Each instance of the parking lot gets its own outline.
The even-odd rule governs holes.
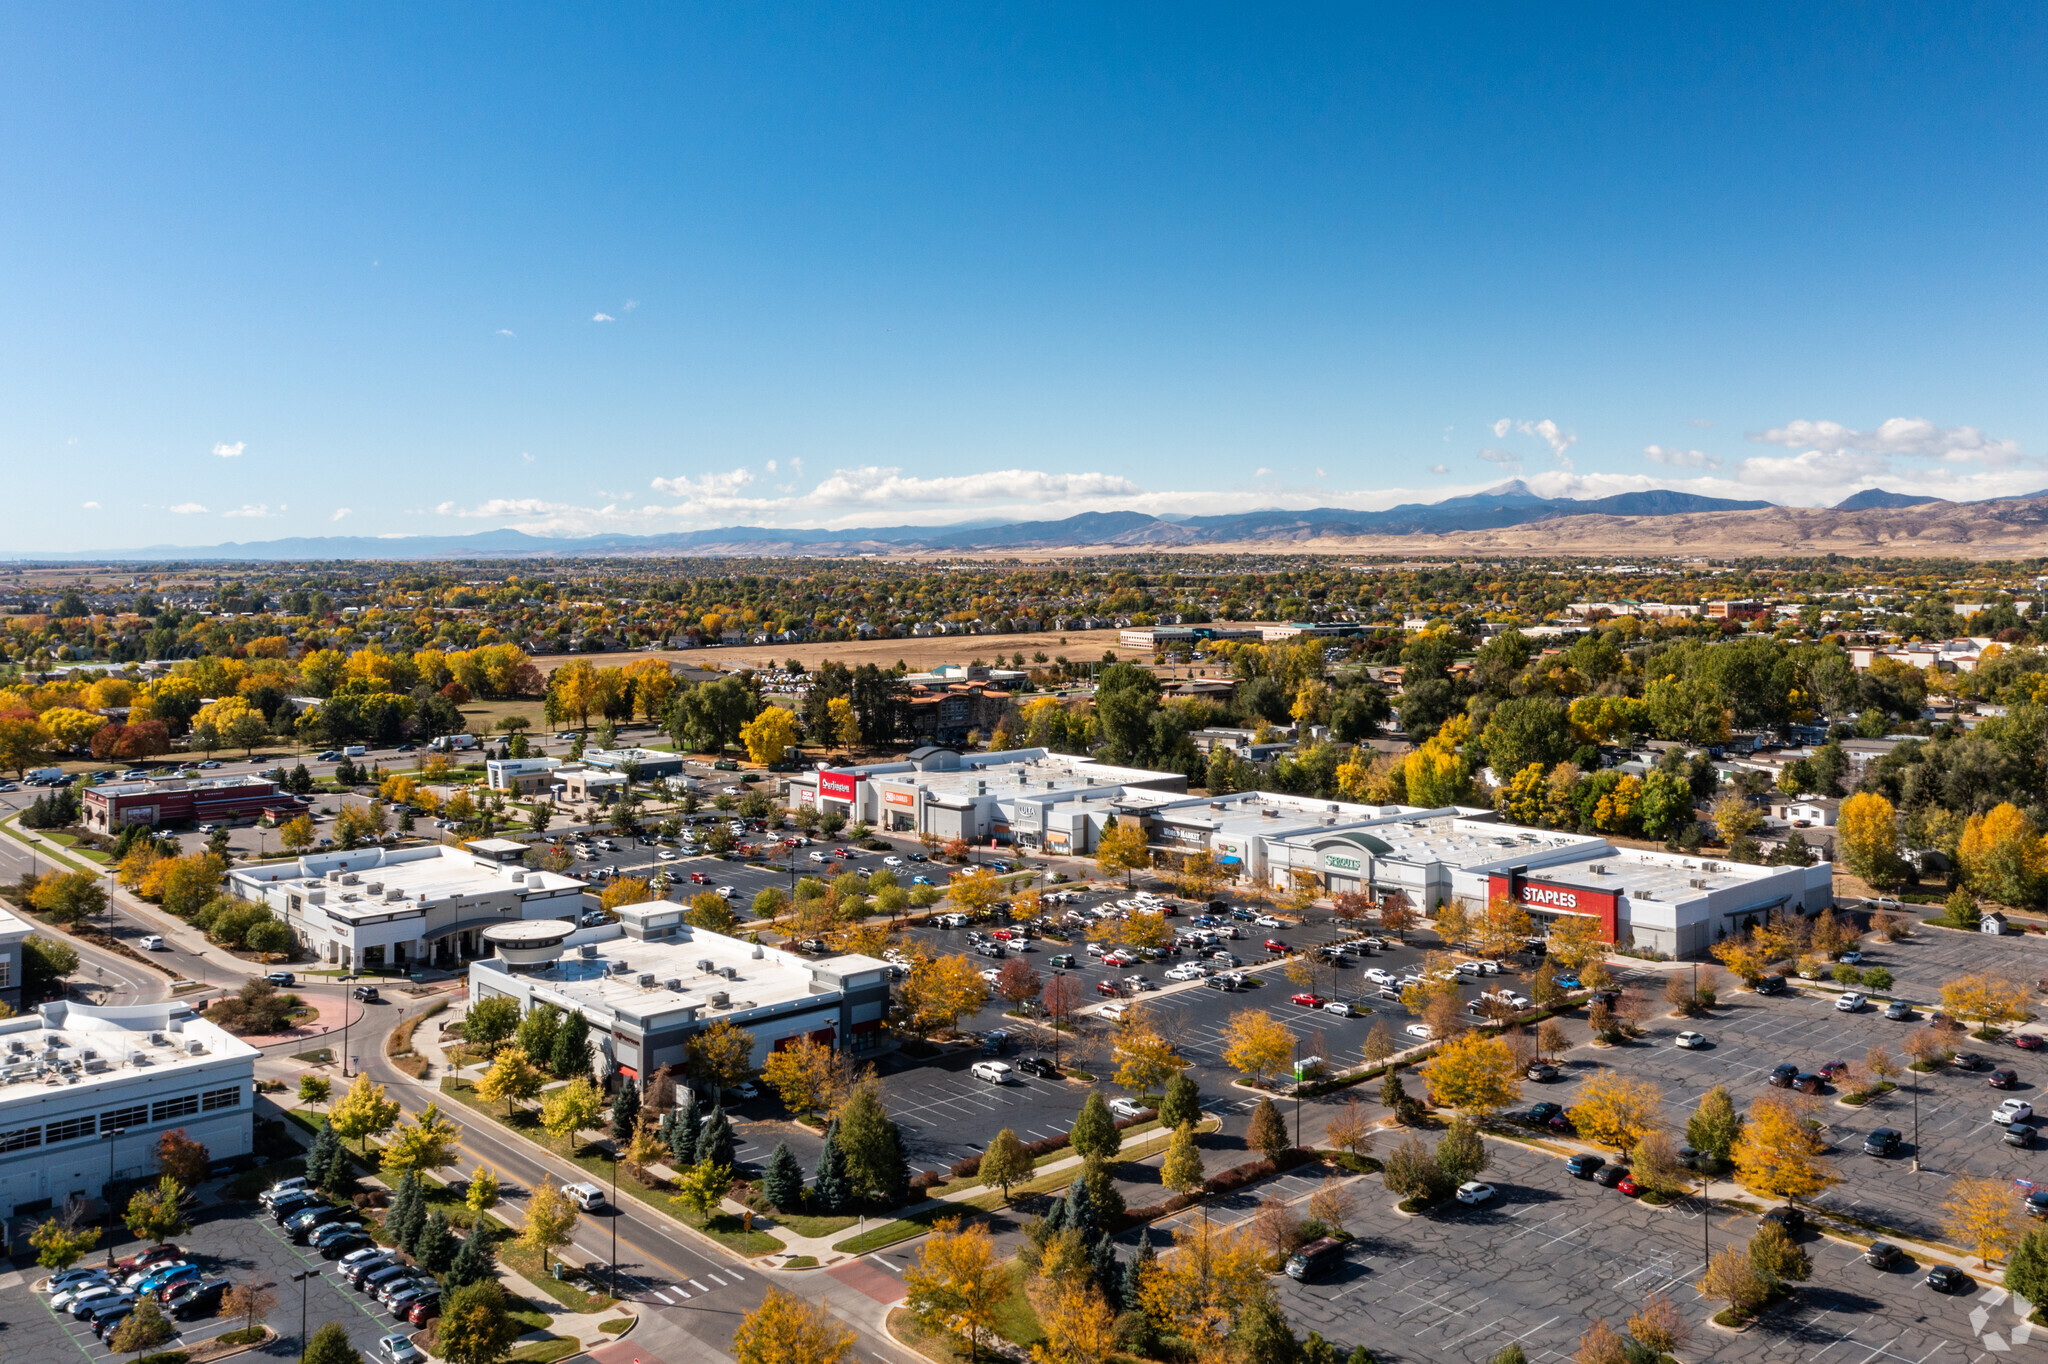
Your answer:
[[[320,1273],[304,1281],[304,1314],[310,1329],[332,1320],[344,1325],[352,1342],[369,1359],[379,1337],[400,1328],[374,1301],[336,1282],[334,1265],[313,1252],[291,1245],[286,1234],[253,1204],[213,1202],[194,1215],[192,1230],[176,1242],[210,1275],[267,1287],[278,1300],[267,1321],[284,1339],[271,1352],[295,1357],[300,1347],[301,1289],[289,1276],[310,1268]],[[9,1359],[57,1362],[81,1356],[97,1363],[119,1358],[84,1324],[49,1307],[49,1297],[32,1289],[48,1272],[29,1265],[15,1286],[0,1291],[0,1321],[4,1321]],[[187,1322],[172,1321],[181,1334],[156,1350],[186,1348],[243,1324],[216,1315]],[[144,1243],[125,1238],[112,1247],[116,1258],[138,1252]]]
[[[1702,1223],[1696,1203],[1656,1208],[1564,1174],[1561,1160],[1506,1143],[1491,1143],[1494,1164],[1485,1177],[1500,1190],[1495,1203],[1473,1209],[1457,1205],[1415,1219],[1398,1214],[1376,1178],[1353,1181],[1358,1207],[1345,1226],[1358,1237],[1343,1267],[1311,1283],[1272,1279],[1288,1318],[1299,1331],[1315,1330],[1344,1347],[1363,1343],[1384,1360],[1432,1358],[1486,1362],[1510,1343],[1520,1343],[1533,1364],[1571,1357],[1594,1319],[1606,1318],[1617,1330],[1651,1292],[1668,1294],[1692,1327],[1692,1341],[1678,1352],[1686,1360],[1800,1360],[1839,1364],[1924,1364],[1939,1357],[1972,1362],[2007,1347],[2018,1320],[2000,1291],[1944,1296],[1920,1285],[1925,1265],[1882,1272],[1864,1265],[1854,1248],[1807,1234],[1804,1241],[1815,1270],[1794,1301],[1740,1335],[1718,1332],[1705,1319],[1722,1304],[1705,1302],[1691,1286],[1703,1264]],[[1713,1249],[1744,1240],[1756,1229],[1753,1217],[1717,1213],[1707,1231]]]

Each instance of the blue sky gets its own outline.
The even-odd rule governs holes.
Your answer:
[[[17,493],[7,549],[74,549],[319,534],[648,531],[728,524],[881,525],[1128,507],[1171,513],[1436,499],[1519,475],[1543,491],[1589,495],[1659,485],[1817,505],[1869,484],[1969,498],[2048,487],[2042,414],[2045,12],[2034,6],[1618,7],[1202,8],[1032,4],[936,7],[574,6],[12,6],[0,18],[0,449]]]

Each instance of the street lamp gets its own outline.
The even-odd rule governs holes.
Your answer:
[[[113,1148],[111,1144],[114,1140],[125,1134],[126,1129],[123,1127],[101,1132],[102,1140],[108,1142],[109,1163],[108,1186],[113,1183]],[[107,1269],[112,1270],[115,1266],[112,1236],[109,1235],[107,1249]]]
[[[307,1281],[320,1275],[319,1269],[310,1269],[305,1271],[290,1274],[291,1281],[299,1283],[301,1287],[302,1303],[302,1314],[300,1339],[302,1358],[306,1347]]]
[[[612,1185],[611,1214],[610,1218],[612,1234],[611,1269],[611,1283],[610,1296],[617,1299],[617,1232],[621,1211],[617,1194],[618,1166],[618,1140],[615,1134],[611,1144]],[[625,1083],[635,1083],[629,1078]]]

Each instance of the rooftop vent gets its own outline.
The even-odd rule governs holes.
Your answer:
[[[736,967],[727,966],[721,969],[719,974],[729,980],[737,980],[739,977],[739,973]]]
[[[760,960],[764,958],[764,949],[760,944],[754,944],[750,955],[752,960]]]
[[[729,1007],[729,995],[723,991],[710,993],[707,1001],[710,1007],[716,1009],[724,1009]]]
[[[1707,881],[1701,878],[1694,878],[1688,881],[1690,888],[1697,890],[1703,890],[1707,888]]]
[[[511,880],[515,883],[523,883],[526,879],[526,872],[523,870],[515,870],[511,876]]]
[[[711,959],[698,959],[695,964],[697,970],[704,973],[714,973],[716,969],[714,963]]]
[[[655,984],[656,978],[652,973],[642,973],[637,977],[637,982],[640,987],[644,989],[652,988]]]
[[[365,894],[374,899],[382,895],[384,888],[382,881],[372,881],[365,886]]]
[[[205,1043],[199,1038],[195,1037],[186,1040],[186,1049],[189,1055],[198,1055],[205,1054],[207,1050]]]
[[[593,943],[587,943],[579,945],[579,952],[581,957],[586,960],[596,959],[598,952],[597,945]]]
[[[129,1052],[128,1065],[143,1065],[148,1064],[149,1060],[148,1054],[140,1049]],[[100,1062],[102,1066],[106,1063]]]
[[[672,992],[681,992],[682,983],[680,978],[668,978],[663,981],[663,987]]]

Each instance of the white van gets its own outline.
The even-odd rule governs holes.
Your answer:
[[[588,1211],[603,1207],[606,1200],[602,1189],[590,1182],[583,1182],[564,1186],[563,1192],[582,1210]]]

